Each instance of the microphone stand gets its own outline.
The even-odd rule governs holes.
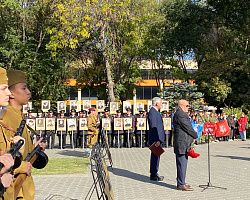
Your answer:
[[[228,189],[226,188],[212,185],[211,180],[211,170],[210,155],[210,135],[212,135],[209,129],[208,130],[208,134],[207,132],[208,138],[208,183],[205,185],[199,185],[200,188],[203,188],[202,192],[206,190],[207,189],[216,189],[214,188],[226,190]],[[203,123],[205,123],[205,121],[204,120],[201,116]]]

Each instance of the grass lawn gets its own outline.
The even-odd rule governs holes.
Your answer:
[[[81,174],[86,172],[88,164],[89,164],[89,158],[49,158],[49,161],[46,167],[42,169],[37,169],[33,168],[32,170],[32,174],[35,175],[47,175],[66,174]]]

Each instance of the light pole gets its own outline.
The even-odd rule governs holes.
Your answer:
[[[133,112],[134,116],[136,113],[136,100],[137,102],[136,97],[137,99],[136,94],[136,88],[134,88],[133,91],[133,106],[134,104],[133,108]]]

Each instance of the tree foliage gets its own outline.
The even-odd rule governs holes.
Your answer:
[[[67,66],[68,58],[67,54],[60,52],[57,58],[53,58],[50,52],[47,51],[46,46],[49,42],[49,35],[45,32],[51,23],[52,12],[49,6],[51,1],[44,1],[40,0],[36,1],[26,1],[6,0],[2,0],[0,6],[0,21],[1,25],[0,34],[0,65],[1,65],[8,69],[20,69],[26,72],[28,77],[28,85],[32,92],[33,99],[38,100],[44,99],[55,100],[66,98],[66,88],[64,84],[67,76]]]
[[[173,86],[165,88],[164,92],[163,93],[163,98],[168,100],[171,108],[174,109],[177,104],[178,100],[185,99],[190,102],[190,103],[193,109],[199,109],[201,105],[202,107],[203,101],[203,95],[202,93],[198,91],[198,89],[196,85],[192,85],[186,82],[179,84],[173,84]]]
[[[54,11],[54,16],[60,23],[54,23],[49,32],[51,34],[50,43],[52,45],[47,47],[55,54],[60,49],[70,48],[73,53],[76,64],[81,62],[78,77],[79,80],[87,79],[89,85],[99,85],[105,81],[108,93],[107,97],[111,101],[118,99],[131,97],[134,83],[138,80],[139,75],[137,62],[140,52],[143,47],[143,43],[146,31],[156,14],[156,2],[151,0],[136,0],[84,1],[78,1],[73,0],[69,1],[58,1],[53,5]],[[104,71],[106,76],[105,78],[102,73],[101,79],[95,79],[96,75]],[[79,19],[86,19],[83,26]],[[71,14],[72,10],[76,10],[76,14]],[[86,34],[79,34],[81,29]],[[73,30],[72,27],[78,27]],[[80,75],[84,74],[85,78]]]
[[[166,20],[166,31],[165,35],[166,41],[166,45],[170,47],[170,52],[179,55],[191,52],[197,62],[198,67],[198,71],[194,77],[200,88],[205,93],[205,97],[208,102],[218,105],[240,106],[243,104],[250,104],[249,91],[245,89],[250,79],[249,72],[250,68],[249,61],[249,25],[250,15],[248,1],[225,0],[221,1],[220,0],[202,1],[203,0],[193,1],[178,0],[167,2],[163,7]]]

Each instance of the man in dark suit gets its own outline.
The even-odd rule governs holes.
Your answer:
[[[162,102],[161,98],[157,97],[154,97],[152,100],[152,106],[149,112],[148,117],[149,129],[148,140],[150,147],[156,141],[155,146],[159,146],[164,142],[164,138],[165,134],[163,124],[162,118],[159,111],[160,110],[162,106]],[[157,181],[161,181],[165,178],[163,176],[159,176],[158,173],[160,157],[156,156],[152,153],[151,152],[150,167],[150,180]]]
[[[187,191],[191,191],[193,190],[190,185],[186,184],[185,180],[187,167],[188,159],[187,153],[190,148],[192,143],[195,138],[197,138],[197,134],[192,127],[188,114],[189,105],[188,101],[184,100],[180,100],[178,103],[178,107],[174,115],[173,124],[174,122],[174,152],[176,155],[177,178],[177,189],[180,190]]]

